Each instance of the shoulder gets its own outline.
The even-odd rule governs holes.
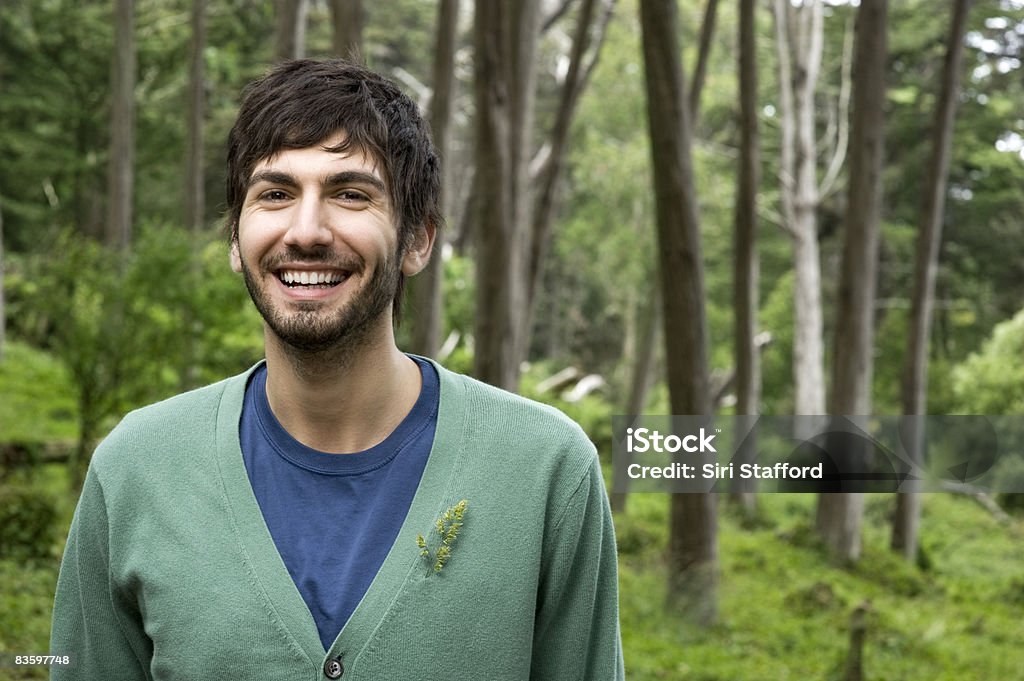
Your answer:
[[[494,435],[505,435],[509,437],[522,437],[528,435],[531,440],[539,440],[550,446],[579,447],[590,452],[594,447],[580,426],[557,408],[490,385],[468,376],[452,372],[438,366],[443,396],[447,387],[452,407],[458,407],[467,413],[470,427],[477,431],[484,431]]]
[[[240,410],[248,372],[202,387],[132,411],[103,439],[94,452],[90,466],[100,478],[123,477],[130,472],[142,469],[153,471],[160,467],[161,463],[174,466],[173,453],[212,450],[215,446],[218,422],[224,409]]]
[[[498,496],[508,493],[519,499],[536,494],[547,499],[539,505],[551,509],[563,506],[569,496],[581,486],[585,478],[598,468],[596,449],[581,427],[558,409],[486,384],[472,378],[439,368],[442,387],[438,426],[444,444],[462,453],[459,459],[460,477],[464,480],[494,487],[491,491]]]

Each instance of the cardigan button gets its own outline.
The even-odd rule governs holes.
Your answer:
[[[344,668],[340,657],[333,659],[329,659],[325,662],[323,670],[326,677],[330,679],[338,679],[344,674]]]

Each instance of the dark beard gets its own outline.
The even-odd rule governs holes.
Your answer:
[[[273,307],[269,298],[260,287],[247,264],[242,262],[243,277],[253,302],[268,326],[286,347],[303,354],[320,353],[345,346],[349,349],[361,346],[366,342],[375,320],[390,309],[400,280],[400,272],[397,266],[399,253],[393,258],[388,258],[375,269],[369,281],[341,308],[329,314],[321,311],[322,303],[312,301],[300,302],[293,307],[298,311],[286,313]],[[323,262],[322,258],[293,258],[309,262]]]

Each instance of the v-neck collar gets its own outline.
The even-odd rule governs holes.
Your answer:
[[[457,406],[464,403],[465,386],[439,365],[428,359],[436,368],[439,378],[439,400],[437,425],[433,445],[411,505],[397,537],[370,586],[329,650],[324,650],[312,615],[288,572],[265,523],[246,472],[239,442],[239,423],[246,384],[249,376],[260,364],[228,381],[220,401],[217,420],[217,446],[216,459],[228,504],[230,519],[251,585],[265,605],[272,620],[295,649],[316,665],[320,665],[325,656],[333,657],[342,654],[350,660],[358,656],[404,584],[421,560],[415,536],[428,531],[445,508],[455,503],[453,487],[467,437],[465,411]]]

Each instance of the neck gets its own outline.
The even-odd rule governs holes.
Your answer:
[[[319,451],[339,453],[363,451],[384,440],[404,418],[415,404],[421,385],[419,367],[396,347],[392,329],[389,323],[370,338],[315,352],[300,351],[285,344],[269,329],[265,329],[267,365],[267,398],[275,417],[296,440]]]

